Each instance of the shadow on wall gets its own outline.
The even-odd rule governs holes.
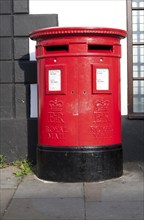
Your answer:
[[[18,63],[19,65],[20,71],[23,75],[23,79],[25,87],[25,99],[26,101],[25,112],[26,110],[25,114],[27,122],[27,126],[26,130],[27,132],[26,136],[27,140],[27,152],[28,158],[31,162],[35,164],[36,162],[36,148],[38,141],[37,121],[37,118],[30,118],[30,84],[38,83],[37,82],[37,62],[35,61],[29,61],[29,54],[27,54],[20,58]]]
[[[124,161],[144,161],[144,120],[130,120],[125,117],[127,116],[122,116],[122,143],[123,147]]]

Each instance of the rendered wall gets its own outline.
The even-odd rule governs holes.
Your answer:
[[[29,15],[29,0],[0,0],[0,146],[1,154],[5,155],[8,161],[12,161],[17,159],[26,158],[27,155],[31,160],[35,160],[35,152],[37,141],[37,118],[30,118],[30,85],[37,82],[37,66],[36,61],[30,61],[29,48],[29,33],[31,30],[58,25],[58,18],[56,14],[36,15]]]

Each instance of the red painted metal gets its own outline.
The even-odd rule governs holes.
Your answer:
[[[30,38],[37,41],[36,52],[36,57],[38,61],[38,82],[39,110],[38,123],[39,145],[48,146],[104,146],[120,144],[121,142],[121,120],[120,87],[120,65],[121,49],[120,40],[126,36],[126,32],[118,29],[104,28],[48,28],[35,31],[30,34]]]

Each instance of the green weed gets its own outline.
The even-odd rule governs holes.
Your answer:
[[[6,161],[6,157],[5,156],[0,154],[0,168],[4,168],[6,166],[5,161]]]
[[[31,164],[27,159],[25,159],[21,161],[19,160],[18,160],[14,162],[13,161],[13,165],[17,167],[19,169],[15,172],[13,173],[18,177],[23,177],[24,176],[32,173]]]

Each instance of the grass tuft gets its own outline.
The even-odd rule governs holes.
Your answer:
[[[32,169],[32,166],[30,162],[26,159],[25,159],[21,161],[19,160],[14,161],[16,162],[11,163],[19,169],[15,172],[14,173],[17,177],[21,177],[25,176],[29,174],[32,174],[33,173],[31,167]]]

